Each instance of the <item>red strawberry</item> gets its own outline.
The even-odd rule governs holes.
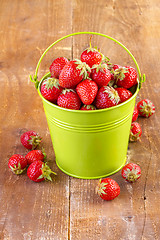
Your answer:
[[[51,170],[47,164],[39,160],[40,161],[35,161],[32,163],[30,165],[27,170],[27,174],[30,179],[35,182],[40,182],[44,180],[48,180],[52,181],[52,177],[51,179],[50,174],[52,173],[56,175],[56,173],[52,171]]]
[[[82,52],[81,57],[81,61],[84,62],[85,62],[91,67],[95,64],[100,64],[100,63],[102,60],[102,55],[96,48],[92,48],[91,43],[91,37],[90,40],[90,47],[86,49],[86,50]]]
[[[108,108],[114,106],[118,104],[120,100],[119,96],[116,90],[112,87],[106,86],[104,86],[100,88],[98,92],[95,100],[95,104],[98,109]]]
[[[40,160],[40,161],[44,161],[44,160],[46,157],[46,152],[45,154],[44,150],[33,150],[29,152],[28,153],[25,157],[27,160],[28,165],[29,165],[35,161]]]
[[[66,64],[62,70],[59,77],[59,82],[60,86],[64,87],[65,88],[74,88],[79,82],[83,80],[83,78],[86,79],[88,75],[88,72],[91,72],[91,70],[89,66],[85,63],[84,63],[79,60],[74,60],[76,61],[71,61]]]
[[[83,105],[80,110],[96,110],[96,107],[93,105]]]
[[[60,95],[59,96],[57,102],[58,106],[65,108],[79,110],[81,105],[81,102],[79,97],[77,93],[72,89],[64,89]]]
[[[23,156],[19,154],[16,154],[14,155],[9,159],[8,166],[11,170],[12,172],[16,174],[20,174],[25,170],[27,165],[27,161]]]
[[[63,88],[59,85],[59,80],[55,78],[46,78],[48,79],[44,80],[41,86],[41,93],[43,97],[53,103],[57,103],[56,102]]]
[[[94,100],[98,91],[98,87],[96,83],[93,81],[89,79],[86,79],[84,80],[78,84],[76,88],[77,94],[78,94],[80,98],[83,103],[84,104],[88,105],[92,104],[92,103]]]
[[[147,118],[151,116],[155,113],[155,107],[153,103],[148,99],[143,99],[145,100],[140,100],[142,101],[138,102],[137,107],[139,115],[144,116],[142,117],[147,117]]]
[[[114,64],[112,68],[114,71],[117,69],[121,68],[123,66],[116,64]]]
[[[119,68],[114,71],[115,76],[116,80],[116,83],[118,87],[123,87],[128,89],[137,84],[137,73],[135,69],[133,67],[129,66],[124,66],[126,67]]]
[[[138,140],[139,140],[140,137],[142,133],[142,130],[138,122],[133,122],[131,125],[130,133],[130,137],[129,138],[130,142],[134,142]]]
[[[132,163],[130,163],[126,165],[122,168],[121,174],[124,179],[128,182],[131,182],[132,183],[139,179],[141,175],[141,167],[140,169],[139,165]]]
[[[22,134],[20,139],[21,141],[21,142],[25,148],[30,149],[35,149],[40,143],[42,139],[35,131],[30,131],[26,132]]]
[[[132,118],[132,122],[135,122],[137,120],[138,116],[138,110],[135,106],[134,109]]]
[[[91,76],[92,80],[96,82],[99,88],[103,86],[107,86],[109,82],[111,79],[111,74],[109,70],[108,69],[106,64],[100,64],[98,65],[93,65],[91,72]]]
[[[117,91],[120,98],[120,102],[118,103],[122,103],[129,99],[131,96],[132,98],[132,93],[128,90],[124,88],[120,87],[122,88],[116,88],[115,90]]]
[[[117,64],[112,65],[114,66],[110,66],[111,78],[111,80],[114,80],[115,78],[115,70],[123,67]]]
[[[51,63],[49,70],[50,68],[51,77],[55,78],[59,78],[59,76],[61,72],[61,71],[65,65],[67,62],[68,64],[68,59],[64,57],[58,57],[60,58],[56,58],[52,63],[52,65]]]
[[[112,200],[117,197],[120,193],[120,188],[117,182],[110,178],[106,178],[104,179],[100,179],[96,190],[97,190],[98,195],[103,199],[108,201],[111,200]]]

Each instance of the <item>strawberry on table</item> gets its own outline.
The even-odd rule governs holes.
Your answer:
[[[52,181],[52,177],[51,179],[50,174],[52,173],[56,175],[56,173],[52,171],[51,170],[47,164],[39,160],[37,161],[33,161],[35,162],[31,163],[27,170],[27,174],[30,179],[35,182],[40,182],[45,180],[49,180]]]
[[[34,149],[39,145],[42,140],[42,139],[39,135],[39,134],[34,131],[28,131],[24,133],[21,135],[21,139],[20,137],[21,142],[25,148],[30,149]]]
[[[116,181],[110,178],[106,178],[104,179],[100,179],[96,190],[98,194],[102,199],[107,200],[107,201],[112,200],[117,197],[120,193],[120,187]]]
[[[137,122],[132,122],[131,125],[130,133],[130,137],[129,138],[130,142],[134,142],[138,140],[139,140],[140,137],[142,133],[142,130],[140,124]]]
[[[66,88],[75,88],[77,84],[88,77],[88,73],[92,72],[91,71],[90,67],[84,62],[79,61],[81,60],[76,59],[76,60],[68,62],[64,67],[61,72],[59,78],[59,83],[61,87]]]
[[[131,96],[132,98],[132,94],[129,90],[122,87],[121,88],[119,87],[120,88],[115,88],[116,92],[117,91],[120,98],[120,102],[118,103],[122,103],[129,99]]]
[[[87,49],[82,52],[81,56],[81,60],[82,62],[86,62],[90,67],[90,68],[95,64],[99,64],[102,60],[102,55],[96,48],[92,48],[91,43],[91,37],[90,39],[90,45]]]
[[[96,107],[93,105],[83,105],[80,110],[96,110]]]
[[[50,78],[50,77],[46,79],[42,82],[41,87],[41,93],[43,97],[53,103],[57,103],[56,102],[58,98],[58,97],[63,89],[59,84],[59,80],[55,78]]]
[[[127,66],[119,68],[114,71],[114,75],[116,80],[116,83],[118,87],[123,87],[128,89],[137,84],[137,73],[135,69],[133,67],[129,66]]]
[[[100,109],[107,108],[117,105],[120,101],[120,98],[117,91],[112,87],[106,86],[104,86],[100,88],[97,94],[95,101],[96,108]]]
[[[22,155],[18,154],[15,154],[9,159],[8,166],[11,170],[14,173],[18,175],[19,174],[23,173],[23,172],[26,168],[27,164],[27,160]]]
[[[64,89],[60,95],[59,96],[57,102],[58,106],[65,108],[79,110],[81,106],[81,101],[77,93],[72,89]]]
[[[28,166],[29,165],[35,161],[40,160],[40,161],[44,161],[46,158],[46,153],[44,152],[44,148],[43,150],[33,150],[27,153],[27,155],[25,157],[27,161]]]
[[[52,63],[49,68],[50,69],[51,77],[55,78],[59,78],[60,72],[61,74],[61,70],[62,70],[66,63],[68,63],[68,59],[64,57],[58,57],[60,58],[56,58]]]
[[[103,86],[107,86],[109,82],[111,79],[111,72],[108,70],[107,65],[108,64],[103,63],[105,64],[93,65],[91,72],[91,76],[92,80],[96,82],[99,88]]]
[[[141,175],[141,169],[139,165],[132,163],[130,163],[126,165],[122,168],[121,174],[124,179],[128,182],[131,182],[132,183],[139,179]]]
[[[154,114],[155,112],[155,107],[153,103],[148,99],[144,99],[140,101],[139,101],[137,105],[137,107],[139,115],[144,117],[148,118]]]
[[[96,83],[90,79],[86,79],[84,80],[78,84],[76,88],[77,94],[78,94],[80,98],[83,103],[84,104],[88,105],[92,104],[96,96],[98,91],[98,87]]]
[[[134,107],[133,115],[132,118],[132,122],[135,122],[137,120],[138,116],[138,111],[137,107]]]

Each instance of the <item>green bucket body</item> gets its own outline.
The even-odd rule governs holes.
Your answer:
[[[135,103],[135,99],[138,92],[138,88],[132,97],[122,104],[106,109],[89,111],[71,110],[63,108],[51,103],[45,99],[43,97],[40,92],[40,83],[39,86],[39,93],[42,99],[52,141],[55,153],[57,165],[62,171],[71,176],[86,179],[91,179],[98,178],[110,175],[120,170],[123,166],[125,164],[132,118]]]
[[[126,159],[129,136],[132,118],[136,97],[141,85],[145,80],[145,74],[142,76],[137,62],[129,50],[121,43],[115,39],[104,34],[93,32],[79,32],[70,34],[59,39],[50,45],[41,56],[37,65],[34,77],[30,76],[30,80],[35,83],[35,85],[42,100],[54,149],[56,158],[56,162],[59,168],[68,175],[79,178],[88,179],[92,179],[104,177],[112,174],[120,170],[125,163]],[[113,107],[106,109],[87,111],[73,110],[62,108],[49,102],[41,95],[40,90],[41,84],[44,79],[50,75],[46,74],[38,83],[37,73],[41,62],[46,53],[56,44],[64,39],[78,35],[83,35],[85,34],[98,35],[111,40],[120,45],[130,56],[134,62],[138,71],[139,79],[138,83],[133,92],[133,96],[125,102]]]

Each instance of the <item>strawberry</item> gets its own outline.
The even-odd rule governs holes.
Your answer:
[[[17,174],[21,174],[26,168],[27,164],[27,160],[22,155],[18,154],[15,154],[9,159],[8,166],[11,170],[13,173]]]
[[[134,107],[133,115],[132,118],[132,122],[135,122],[137,120],[138,116],[138,111],[137,107]]]
[[[112,68],[114,71],[117,69],[121,68],[123,66],[116,64],[114,64]]]
[[[25,148],[30,149],[35,149],[40,143],[42,139],[35,131],[30,131],[26,132],[22,134],[20,139],[21,141],[21,142]]]
[[[104,86],[100,88],[98,92],[95,100],[95,104],[98,109],[108,108],[114,106],[118,104],[120,100],[120,98],[116,90],[112,87],[106,86]]]
[[[129,138],[130,142],[134,142],[138,140],[139,140],[140,137],[142,133],[142,130],[138,122],[133,122],[132,124],[131,122],[130,137]]]
[[[99,88],[103,86],[107,86],[109,82],[111,79],[111,74],[107,67],[107,64],[101,64],[97,65],[93,65],[91,72],[91,76],[92,80],[96,82]]]
[[[45,154],[44,150],[33,150],[29,152],[28,153],[25,157],[27,161],[28,166],[29,165],[35,161],[40,160],[40,161],[44,161],[45,158],[46,160],[46,152]]]
[[[83,105],[80,110],[96,110],[96,107],[93,105]]]
[[[56,102],[63,88],[59,85],[59,80],[55,78],[50,78],[50,77],[43,81],[43,82],[41,86],[41,93],[43,97],[53,103],[57,103]]]
[[[88,105],[92,104],[92,103],[94,100],[98,91],[98,87],[96,83],[93,81],[89,79],[86,79],[84,80],[78,84],[76,88],[77,94],[78,94],[80,98],[83,103],[84,104]]]
[[[117,91],[120,98],[120,102],[118,103],[122,103],[129,99],[132,95],[132,93],[128,90],[124,88],[120,87],[122,88],[119,87],[119,88],[114,89]]]
[[[130,163],[126,165],[122,168],[121,174],[124,179],[128,182],[131,182],[132,183],[139,179],[141,175],[141,169],[139,165],[132,163]]]
[[[129,66],[127,66],[119,68],[114,71],[114,75],[116,80],[116,83],[118,87],[123,87],[128,89],[137,84],[137,73],[135,69],[133,67]]]
[[[35,182],[40,182],[45,180],[49,180],[52,181],[52,177],[51,179],[50,174],[52,173],[56,175],[56,173],[52,171],[51,170],[47,164],[39,160],[37,161],[33,161],[35,162],[31,163],[27,170],[27,174],[30,179]]]
[[[61,72],[61,71],[65,65],[65,64],[69,62],[67,58],[63,57],[58,57],[60,58],[56,58],[52,63],[49,68],[50,69],[51,77],[54,78],[59,78],[59,76]]]
[[[81,60],[74,60],[76,61],[71,61],[66,64],[62,70],[59,77],[59,84],[64,88],[74,88],[77,84],[83,80],[83,78],[86,79],[88,75],[88,72],[91,72],[91,70],[89,66],[85,63],[80,61]]]
[[[72,89],[64,89],[60,95],[59,96],[57,102],[58,106],[65,108],[79,110],[81,106],[81,102],[79,97],[77,93]]]
[[[81,60],[82,62],[86,62],[90,67],[90,69],[93,65],[97,64],[101,64],[100,63],[102,60],[102,55],[96,48],[92,48],[91,43],[91,37],[90,40],[90,47],[83,51],[81,55]]]
[[[137,105],[137,107],[139,115],[144,117],[149,118],[151,116],[155,113],[155,107],[153,103],[148,99],[144,99],[144,100],[139,101]]]
[[[114,80],[115,78],[115,70],[123,67],[117,64],[115,64],[113,65],[108,66],[110,70],[111,74],[111,80]]]
[[[96,190],[97,190],[98,195],[103,199],[108,201],[111,200],[112,200],[117,197],[120,193],[120,188],[117,182],[114,180],[110,178],[106,178],[104,179],[100,179]]]

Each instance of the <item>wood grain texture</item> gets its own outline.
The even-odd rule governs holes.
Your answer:
[[[148,1],[141,0],[137,1],[103,0],[96,1],[72,0],[49,1],[38,0],[34,1],[2,0],[0,10],[0,84],[0,166],[1,170],[0,177],[0,240],[47,240],[51,239],[58,240],[87,240],[91,239],[98,240],[118,239],[125,240],[160,240],[160,212],[159,208],[160,200],[159,184],[160,180],[160,173],[159,150],[160,142],[159,119],[160,119],[158,106],[160,99],[159,93],[160,89],[158,74],[159,65],[160,31],[159,26],[160,4],[158,0]],[[111,177],[119,183],[122,193],[113,201],[105,202],[96,195],[95,190],[98,180],[82,180],[70,177],[61,172],[55,164],[55,158],[48,128],[41,101],[33,85],[29,80],[29,74],[33,75],[38,60],[43,52],[52,42],[69,33],[80,31],[91,31],[100,32],[111,36],[119,40],[132,52],[140,66],[142,73],[146,74],[147,79],[142,88],[137,99],[149,98],[156,104],[156,114],[149,119],[139,118],[138,121],[142,127],[143,133],[140,141],[129,145],[127,161],[138,163],[142,169],[142,175],[139,181],[134,184],[124,182],[119,172]],[[8,169],[7,163],[10,156],[15,153],[26,154],[27,152],[20,143],[20,137],[23,132],[32,129],[39,132],[43,139],[43,145],[48,156],[49,165],[59,174],[53,178],[53,183],[44,182],[39,184],[30,181],[26,175],[18,176],[13,175]],[[48,71],[48,66],[55,57],[63,55],[71,59],[79,57],[82,50],[88,46],[88,36],[67,39],[57,45],[49,52],[40,66],[38,78]],[[130,57],[116,45],[106,39],[94,36],[92,44],[100,47],[105,54],[110,57],[112,62],[122,64],[132,64]]]
[[[42,104],[32,82],[30,82],[28,76],[34,72],[37,62],[45,48],[51,43],[59,37],[71,32],[71,12],[70,2],[62,1],[30,1],[32,2],[24,1],[3,1],[0,10],[1,39],[3,39],[0,44],[1,54],[1,70],[0,75],[1,87],[0,91],[1,101],[0,105],[1,113],[1,143],[0,147],[1,159],[0,165],[2,170],[0,176],[0,195],[1,199],[0,216],[0,239],[11,239],[15,240],[22,239],[28,240],[29,239],[68,239],[68,223],[69,201],[69,187],[68,176],[62,173],[55,165],[53,149]],[[26,174],[20,176],[16,176],[9,172],[7,164],[10,156],[16,153],[25,155],[27,152],[20,143],[20,137],[23,132],[32,129],[38,132],[43,138],[43,145],[47,154],[49,165],[58,173],[57,177],[53,177],[53,183],[44,182],[40,185],[30,181]],[[39,74],[44,74],[48,69],[48,63],[47,67],[42,65]],[[70,53],[62,48],[61,53],[70,57]],[[60,17],[62,11],[65,13]],[[64,11],[67,7],[68,11]]]

